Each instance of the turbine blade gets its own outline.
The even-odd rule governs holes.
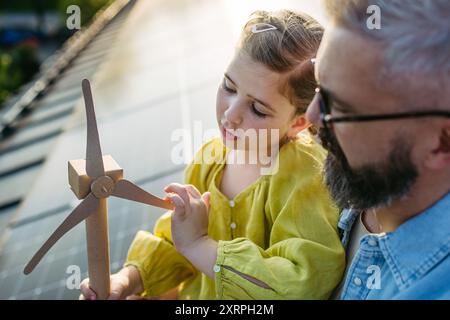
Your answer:
[[[99,201],[91,192],[69,215],[58,227],[48,239],[42,246],[35,254],[29,262],[24,269],[24,274],[28,274],[31,273],[43,257],[56,242],[64,235],[74,227],[85,219],[92,214],[96,212],[99,207]]]
[[[82,82],[82,88],[84,97],[87,121],[87,136],[86,159],[86,171],[89,176],[94,179],[100,176],[104,176],[105,175],[103,162],[101,148],[98,131],[92,95],[90,83],[86,78]]]
[[[117,181],[114,190],[112,194],[114,196],[137,202],[143,203],[170,210],[174,208],[170,200],[164,200],[151,194],[129,181],[124,179]]]

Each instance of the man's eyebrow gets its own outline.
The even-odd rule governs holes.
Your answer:
[[[337,98],[335,94],[322,85],[321,85],[319,77],[319,71],[318,64],[316,58],[312,58],[311,61],[314,67],[314,72],[315,80],[317,84],[321,91],[326,93],[331,99],[332,101],[341,106],[347,109],[347,111],[352,112],[356,112],[354,108],[349,104],[343,101],[339,98]]]
[[[250,95],[247,95],[247,96],[265,107],[273,112],[275,112],[275,109],[269,104],[265,102]],[[233,81],[229,75],[225,73],[224,76],[236,87],[238,87],[236,83]]]
[[[347,109],[346,111],[352,112],[356,112],[355,108],[348,103],[345,102],[339,98],[331,91],[327,89],[322,86],[320,86],[320,90],[324,92],[331,98],[332,102],[333,102]]]

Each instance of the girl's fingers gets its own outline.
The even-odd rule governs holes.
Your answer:
[[[165,190],[167,192],[174,193],[180,196],[182,200],[183,200],[185,204],[189,204],[190,200],[189,195],[187,191],[184,186],[176,183],[173,183],[166,187]]]
[[[185,204],[182,198],[179,195],[173,193],[169,194],[168,193],[168,198],[171,200],[175,207],[175,209],[173,210],[173,214],[175,217],[186,214],[185,213]]]
[[[178,195],[174,193],[171,193],[167,195],[168,199],[170,199],[177,209],[178,208],[184,208],[185,205],[183,199]]]
[[[84,279],[80,285],[80,289],[81,293],[80,299],[83,300],[94,300],[96,299],[96,295],[94,291],[89,287],[89,279]],[[84,299],[81,299],[81,297],[82,295]]]
[[[210,192],[205,192],[202,196],[201,194],[201,198],[205,204],[207,208],[208,209],[209,209],[210,203]]]
[[[164,188],[164,191],[169,192],[175,192],[173,191],[179,188],[184,188],[184,185],[177,183],[172,183],[168,185]]]
[[[113,282],[112,281],[111,286],[110,294],[107,300],[119,300],[122,298],[123,290],[124,289],[121,284],[118,284]]]
[[[193,198],[199,199],[203,196],[201,194],[195,186],[191,185],[186,185],[186,189],[188,192]]]

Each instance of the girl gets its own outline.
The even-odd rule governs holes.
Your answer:
[[[140,231],[131,245],[125,267],[111,278],[111,298],[122,298],[135,294],[147,297],[156,297],[172,292],[180,299],[326,299],[341,279],[345,261],[337,230],[338,211],[332,204],[320,177],[325,151],[305,134],[298,133],[310,126],[303,115],[314,94],[315,84],[311,58],[315,56],[323,31],[320,25],[310,16],[285,10],[278,12],[255,11],[244,28],[233,59],[227,69],[217,95],[217,118],[222,137],[204,144],[185,173],[186,186],[173,184],[165,189],[177,209],[163,215],[156,224],[153,234]],[[260,155],[264,150],[275,160],[268,175],[261,157],[257,156],[255,161],[249,161],[252,155]],[[81,287],[83,296],[91,299],[96,297],[85,280]],[[259,133],[270,132],[264,140]],[[253,130],[255,135],[246,135]],[[256,139],[256,146],[250,143]]]

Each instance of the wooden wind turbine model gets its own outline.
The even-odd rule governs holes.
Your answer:
[[[36,266],[53,245],[65,234],[82,221],[86,219],[86,233],[88,260],[89,282],[91,289],[95,291],[98,299],[105,299],[109,296],[110,287],[109,250],[107,212],[107,197],[113,196],[172,210],[173,206],[170,201],[161,199],[149,193],[127,180],[123,179],[123,171],[110,155],[102,156],[90,84],[85,78],[82,83],[87,119],[87,137],[86,160],[72,160],[68,162],[69,182],[72,190],[79,199],[84,199],[68,216],[35,254],[24,269],[25,274],[31,273]]]

